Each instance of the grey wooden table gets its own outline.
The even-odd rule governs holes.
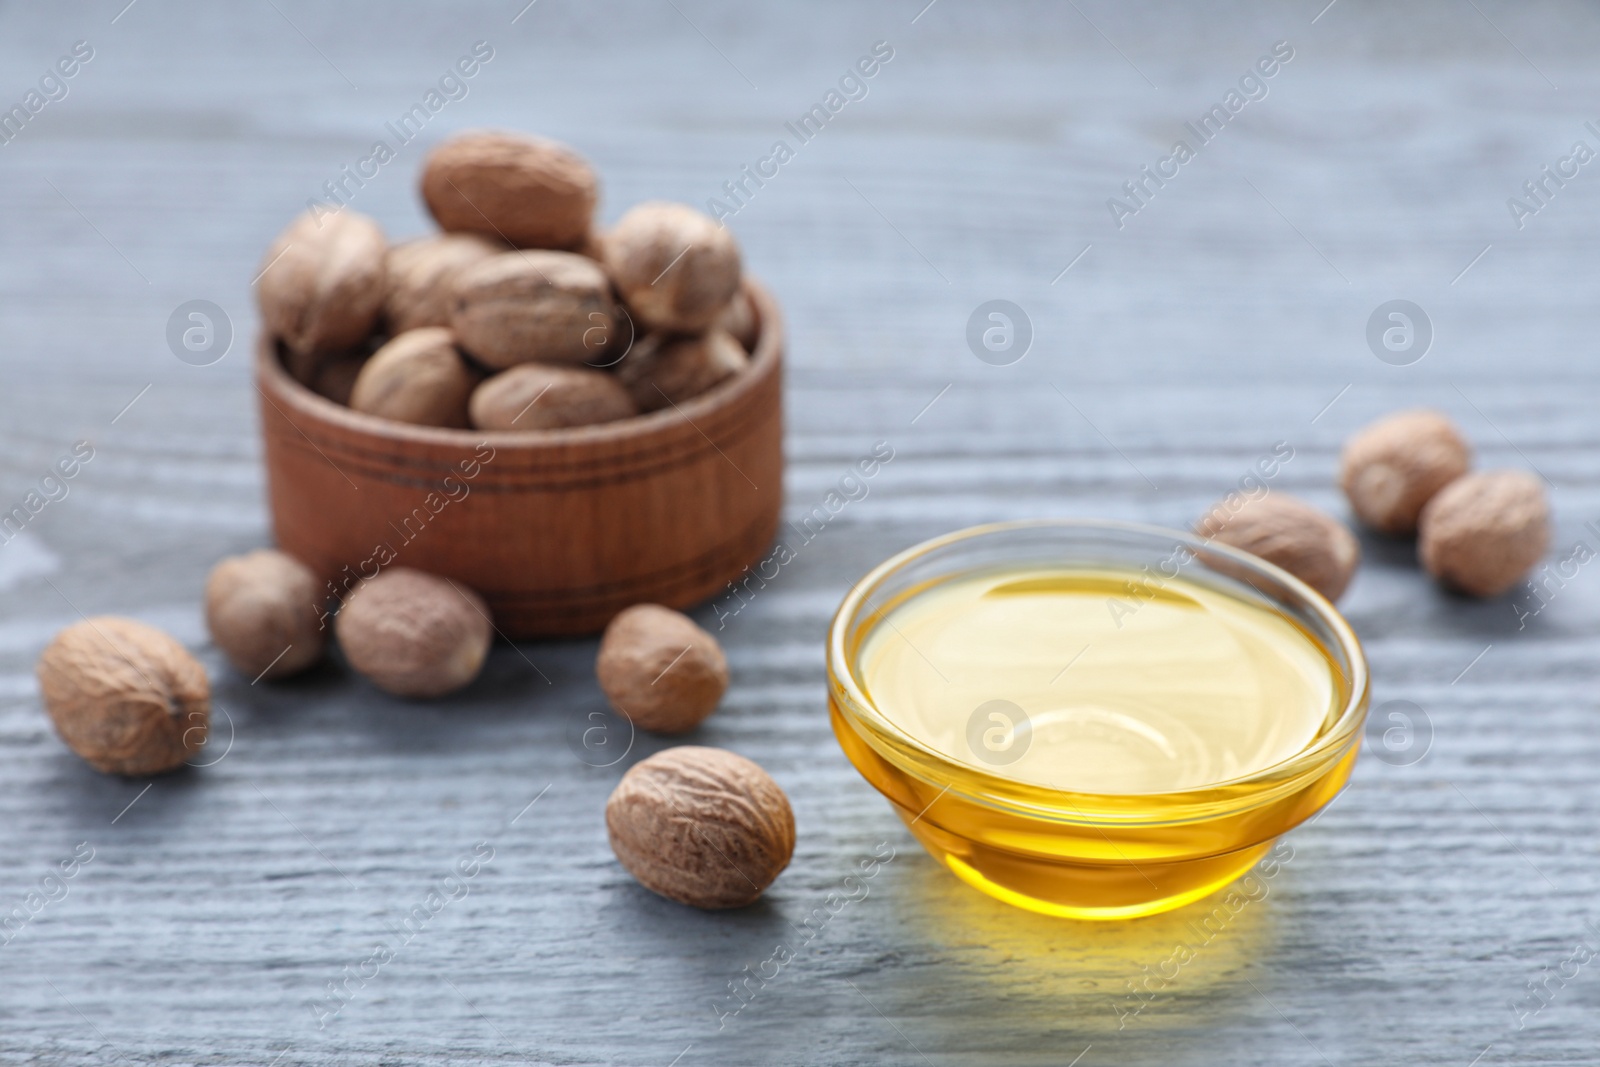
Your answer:
[[[10,510],[81,439],[95,456],[0,552],[0,915],[23,910],[0,949],[0,1057],[8,1062],[806,1064],[1588,1064],[1600,1059],[1600,963],[1575,947],[1597,944],[1600,576],[1585,566],[1523,627],[1513,602],[1470,603],[1437,592],[1413,567],[1410,546],[1372,540],[1345,606],[1371,654],[1377,702],[1410,701],[1417,731],[1369,748],[1347,793],[1300,831],[1270,889],[1131,1016],[1127,990],[1169,956],[1195,911],[1110,926],[1051,921],[991,903],[934,866],[840,755],[825,721],[822,631],[846,584],[890,552],[950,528],[1007,517],[1079,514],[1183,525],[1281,440],[1295,450],[1275,485],[1343,513],[1331,482],[1341,439],[1379,412],[1421,402],[1450,410],[1477,441],[1483,465],[1535,468],[1553,485],[1560,558],[1581,540],[1598,549],[1594,256],[1600,231],[1600,164],[1562,163],[1578,140],[1600,149],[1599,15],[1592,4],[1445,0],[1395,11],[1373,0],[1181,4],[720,4],[710,0],[433,4],[0,2],[0,106],[10,109],[80,40],[93,50],[0,152],[0,509]],[[506,125],[570,140],[601,167],[606,218],[649,196],[703,203],[784,138],[795,155],[728,220],[790,315],[788,514],[809,512],[853,460],[885,440],[895,458],[722,633],[735,677],[723,709],[692,738],[757,758],[790,793],[800,829],[795,861],[759,907],[701,915],[645,894],[612,861],[600,822],[603,801],[626,765],[662,744],[641,736],[617,765],[592,767],[574,740],[599,708],[590,641],[497,647],[481,680],[459,698],[424,706],[387,700],[335,665],[291,684],[250,686],[208,645],[197,603],[211,562],[269,540],[247,359],[253,274],[267,240],[480,40],[494,57],[352,201],[400,237],[424,230],[413,175],[426,146],[463,126]],[[56,741],[34,695],[34,657],[78,613],[128,613],[171,629],[207,662],[221,707],[211,766],[147,783],[98,776]],[[735,1015],[728,994],[876,848],[896,857]],[[165,338],[174,309],[199,298],[224,308],[236,337],[227,356],[205,367],[179,361]],[[1034,337],[1020,362],[981,362],[966,343],[968,317],[992,298],[1023,307]],[[1420,305],[1433,332],[1425,357],[1368,346],[1368,317],[1394,298]],[[881,40],[894,57],[806,143],[787,131]],[[1293,52],[1226,113],[1227,96],[1281,40]],[[439,887],[456,898],[408,933],[403,923]],[[1185,127],[1222,104],[1229,121],[1204,143]],[[1147,165],[1170,176],[1131,201],[1122,190]],[[461,856],[493,855],[465,882],[444,882]],[[1577,174],[1526,200],[1545,165]],[[1188,162],[1163,164],[1177,138],[1194,140]]]

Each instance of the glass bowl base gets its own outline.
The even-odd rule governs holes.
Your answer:
[[[1007,904],[1051,916],[1092,921],[1123,920],[1172,910],[1221,890],[1249,871],[1273,846],[1272,840],[1220,856],[1176,861],[1091,864],[1023,854],[955,837],[895,806],[912,833],[930,854],[968,885]]]

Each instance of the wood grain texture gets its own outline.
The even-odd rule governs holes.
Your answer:
[[[772,4],[462,3],[213,5],[152,0],[33,5],[0,0],[0,102],[9,108],[80,38],[96,55],[0,154],[0,510],[21,502],[76,439],[93,440],[95,458],[0,553],[0,917],[87,842],[94,856],[0,951],[0,1059],[11,1062],[672,1064],[1151,1064],[1591,1064],[1600,1038],[1600,973],[1587,964],[1519,1031],[1510,1005],[1599,921],[1600,573],[1589,563],[1522,629],[1509,599],[1477,604],[1439,593],[1416,569],[1411,545],[1370,538],[1343,607],[1367,646],[1377,704],[1407,699],[1427,714],[1432,742],[1410,766],[1363,756],[1346,793],[1288,839],[1295,852],[1269,888],[1120,1030],[1115,1001],[1170,955],[1189,914],[1091,928],[1008,911],[938,871],[839,752],[826,723],[822,633],[849,582],[913,541],[979,521],[1043,515],[1107,516],[1185,527],[1280,439],[1296,451],[1273,485],[1345,515],[1333,483],[1341,440],[1381,412],[1427,402],[1456,416],[1489,466],[1534,467],[1553,483],[1558,559],[1600,518],[1593,250],[1600,241],[1600,186],[1589,164],[1518,230],[1505,201],[1585,138],[1600,94],[1594,9],[1576,2],[1110,4]],[[762,906],[705,916],[647,895],[620,870],[604,843],[603,802],[625,767],[663,744],[644,736],[612,767],[580,744],[605,704],[592,679],[593,641],[498,645],[479,683],[442,705],[387,700],[336,664],[288,685],[250,685],[207,643],[198,605],[211,562],[270,540],[248,340],[256,334],[249,284],[273,235],[481,38],[496,56],[352,201],[397,239],[428,231],[413,177],[428,146],[467,126],[529,128],[573,143],[598,165],[605,221],[647,197],[703,202],[762,155],[880,39],[896,56],[728,222],[788,316],[786,520],[805,516],[879,439],[895,456],[721,631],[734,678],[723,708],[690,738],[757,759],[795,805],[798,850]],[[173,631],[211,670],[217,699],[215,764],[146,785],[97,776],[63,749],[37,703],[34,658],[78,612],[130,614]],[[1118,230],[1105,203],[1281,39],[1297,54],[1215,141]],[[482,840],[495,855],[322,1029],[309,1006],[370,957]],[[1437,333],[1428,357],[1406,368],[1380,363],[1364,340],[1370,312],[1394,297],[1424,306]],[[1028,357],[1007,368],[978,362],[963,336],[974,307],[996,297],[1024,306],[1036,333]],[[232,317],[233,350],[210,367],[180,363],[164,337],[175,307],[211,299]],[[726,1025],[728,984],[801,939],[795,959]],[[829,914],[827,896],[880,843],[896,850],[860,900]]]

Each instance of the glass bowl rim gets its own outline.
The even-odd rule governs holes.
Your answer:
[[[861,738],[892,766],[944,791],[953,791],[983,805],[1075,822],[1163,824],[1223,816],[1257,807],[1311,783],[1335,766],[1357,740],[1369,703],[1370,676],[1364,652],[1352,627],[1325,597],[1285,570],[1253,554],[1192,533],[1151,524],[1106,519],[1048,518],[995,522],[968,527],[916,543],[876,565],[849,589],[830,622],[827,643],[829,697],[853,726],[867,726]],[[1336,638],[1332,650],[1349,662],[1348,692],[1337,717],[1312,744],[1282,761],[1237,778],[1176,791],[1129,794],[1080,793],[1021,782],[953,759],[922,743],[889,721],[871,701],[848,653],[848,639],[868,595],[903,567],[936,551],[969,540],[1029,529],[1095,530],[1132,537],[1156,538],[1217,556],[1279,584],[1293,595],[1277,600],[1315,615]],[[958,778],[977,782],[977,790],[954,787]],[[1311,638],[1328,647],[1315,633]]]

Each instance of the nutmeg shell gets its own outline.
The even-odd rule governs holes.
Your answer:
[[[1452,421],[1443,413],[1426,408],[1398,412],[1368,425],[1347,441],[1341,456],[1340,484],[1358,518],[1373,529],[1394,536],[1407,536],[1416,532],[1420,512],[1436,492],[1471,469],[1472,448]]]
[[[637,604],[621,612],[608,624],[601,641],[596,663],[597,680],[614,708],[644,729],[670,734],[690,731],[714,711],[730,682],[726,657],[715,638],[682,613],[656,604]]]
[[[1212,506],[1195,526],[1196,534],[1251,553],[1288,571],[1331,601],[1337,601],[1347,587],[1361,556],[1359,543],[1348,527],[1306,502],[1282,492],[1270,492],[1266,495],[1231,506],[1227,498]]]
[[[373,220],[347,209],[336,213],[303,213],[268,248],[256,290],[264,328],[282,342],[301,365],[357,347],[373,330],[383,306],[387,244],[381,228]],[[310,377],[297,374],[304,382]]]
[[[741,286],[718,318],[717,325],[730,333],[747,353],[753,354],[760,334],[759,315],[749,291]]]
[[[154,627],[126,618],[104,616],[82,620],[60,632],[42,654],[36,668],[43,703],[62,739],[75,753],[101,772],[130,776],[152,775],[174,770],[200,750],[207,737],[210,714],[210,690],[204,667],[176,640]]]
[[[783,791],[760,766],[743,757],[715,748],[683,746],[666,750],[637,763],[624,776],[607,802],[605,817],[611,846],[621,864],[646,888],[668,899],[702,909],[738,908],[754,902],[790,862],[796,841],[793,811]]]
[[[425,327],[405,332],[386,343],[362,366],[351,391],[350,405],[354,410],[417,425],[460,428],[469,426],[468,401],[481,376],[462,359],[450,330],[439,327]]]
[[[1542,558],[1550,541],[1549,504],[1540,479],[1522,471],[1508,470],[1468,474],[1446,485],[1423,509],[1419,526],[1418,555],[1429,574],[1453,588],[1476,597],[1494,597],[1512,588]]]
[[[356,587],[346,599],[334,623],[337,637],[351,667],[385,691],[402,697],[425,698],[441,696],[467,686],[481,670],[493,637],[488,607],[477,593],[450,580],[410,568],[392,566]]]
[[[731,232],[708,216],[684,204],[652,200],[632,208],[604,235],[603,248],[605,267],[635,319],[647,330],[699,333],[716,322],[738,290],[741,273],[741,254]]]
[[[505,243],[471,233],[445,233],[403,243],[389,249],[386,262],[385,324],[391,335],[426,326],[449,326],[451,289],[455,276],[471,265],[507,250]]]
[[[243,555],[226,558],[212,568],[205,587],[205,618],[213,640],[237,670],[252,682],[287,677],[309,668],[322,659],[328,634],[321,607],[328,597],[313,572],[300,561],[278,550],[260,550]]]
[[[648,412],[684,403],[748,368],[750,361],[737,341],[725,330],[715,327],[701,335],[688,337],[650,335],[635,344],[616,366],[615,372],[641,411]]]
[[[315,393],[342,406],[348,407],[355,384],[368,356],[358,355],[336,357],[324,363],[317,371],[309,385]]]
[[[614,376],[597,370],[527,362],[485,379],[473,392],[469,406],[473,427],[489,430],[542,430],[603,423],[631,417],[638,412],[627,391]]]
[[[526,248],[575,249],[587,238],[598,194],[598,180],[590,163],[564,144],[542,138],[491,131],[474,131],[455,136],[436,147],[426,159],[421,182],[421,194],[433,216],[445,231],[477,233]]]
[[[596,262],[578,254],[549,251],[524,251],[495,255],[459,272],[452,288],[451,325],[462,347],[485,366],[500,369],[531,361],[577,365],[601,358],[617,332],[617,311],[605,273]]]

